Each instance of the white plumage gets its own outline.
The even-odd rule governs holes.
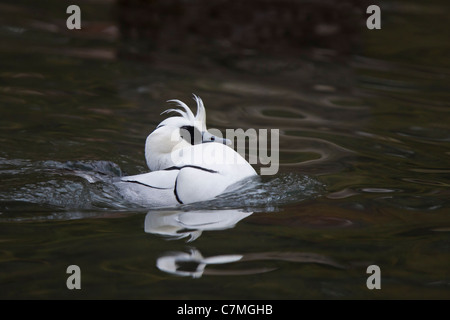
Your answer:
[[[226,144],[227,140],[213,135],[206,129],[206,112],[202,100],[194,94],[194,99],[197,104],[197,112],[195,116],[188,106],[179,100],[169,100],[185,110],[175,109],[169,109],[163,113],[176,112],[180,116],[170,117],[161,122],[157,127],[147,138],[145,146],[145,155],[147,164],[151,172],[139,175],[122,177],[116,184],[123,196],[128,200],[144,206],[171,206],[179,204],[185,204],[212,199],[227,190],[230,186],[243,179],[256,174],[255,170],[244,158]]]

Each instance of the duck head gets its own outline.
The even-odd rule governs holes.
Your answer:
[[[151,171],[161,170],[169,167],[175,165],[172,161],[171,154],[176,151],[182,148],[188,148],[198,144],[215,142],[216,143],[231,144],[231,141],[214,135],[207,131],[206,124],[206,111],[202,100],[198,96],[194,95],[194,99],[197,104],[197,112],[195,116],[186,104],[179,100],[170,100],[167,102],[174,102],[185,111],[178,109],[168,109],[161,114],[172,112],[178,113],[179,116],[170,117],[161,122],[153,132],[147,137],[145,147],[145,156],[148,167]]]

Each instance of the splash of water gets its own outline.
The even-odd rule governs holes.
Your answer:
[[[120,177],[122,173],[118,165],[108,161],[86,161],[66,162],[50,161],[34,162],[27,160],[14,160],[0,159],[0,177],[3,182],[0,192],[0,220],[56,219],[73,219],[97,216],[107,211],[142,211],[156,208],[144,208],[124,200],[112,182],[114,178]],[[305,200],[320,195],[323,190],[323,185],[311,177],[292,173],[269,177],[258,177],[244,180],[235,185],[227,192],[213,200],[187,205],[179,206],[175,209],[188,210],[209,209],[209,210],[237,208],[253,211],[276,211],[280,206]]]
[[[251,177],[239,182],[228,189],[228,191],[212,200],[184,206],[187,208],[203,209],[204,208],[214,208],[218,209],[229,208],[245,208],[254,212],[263,211],[277,211],[280,206],[286,205],[299,202],[316,197],[324,193],[324,185],[317,180],[306,175],[302,175],[295,173],[289,173],[285,174],[279,174],[275,176],[263,176]]]

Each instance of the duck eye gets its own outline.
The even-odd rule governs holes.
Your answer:
[[[213,135],[211,138],[211,141],[215,141],[215,137]]]

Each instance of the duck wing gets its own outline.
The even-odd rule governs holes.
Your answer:
[[[185,204],[212,199],[223,192],[230,184],[230,178],[221,174],[217,171],[193,165],[184,165],[138,175],[122,177],[115,184],[120,190],[123,197],[130,201],[147,207],[162,206],[174,206],[180,204]]]
[[[178,173],[177,171],[167,171],[161,170],[138,175],[122,177],[117,181],[115,182],[115,186],[119,189],[122,196],[128,201],[147,207],[152,207],[173,206],[178,204],[174,191],[175,184]]]
[[[123,177],[119,181],[137,184],[150,188],[159,189],[173,189],[176,177],[178,173],[173,171],[163,170],[155,171],[143,174],[136,175]]]
[[[187,165],[179,168],[174,187],[174,191],[177,201],[182,204],[192,203],[212,199],[222,193],[230,184],[230,179],[217,171],[201,167],[199,166]]]

